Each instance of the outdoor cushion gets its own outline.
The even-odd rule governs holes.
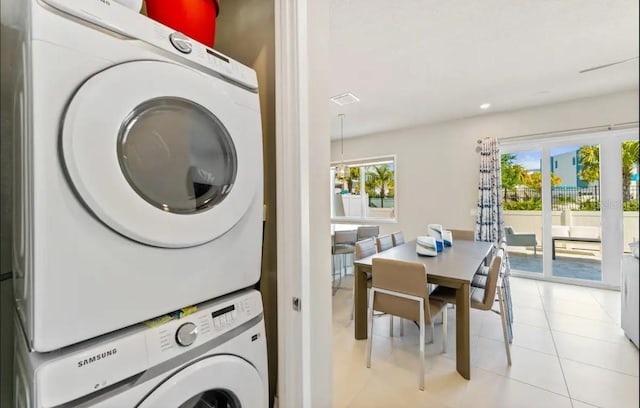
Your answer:
[[[572,226],[570,229],[570,237],[589,238],[593,238],[597,239],[600,238],[600,228],[593,226]]]

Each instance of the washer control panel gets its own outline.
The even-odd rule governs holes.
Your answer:
[[[262,304],[259,292],[255,291],[249,291],[244,295],[205,303],[197,306],[197,311],[181,318],[172,320],[162,324],[146,333],[147,347],[150,361],[155,361],[159,362],[168,359],[219,336],[224,333],[241,325],[262,312]]]
[[[39,386],[39,406],[58,406],[103,389],[135,374],[185,353],[222,335],[250,321],[262,313],[261,294],[255,290],[248,290],[211,301],[199,304],[196,311],[183,317],[152,325],[140,324],[66,348],[36,356],[26,352],[31,363],[37,368],[34,372],[35,381]],[[258,336],[253,329],[243,335]]]

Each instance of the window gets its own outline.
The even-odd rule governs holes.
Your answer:
[[[338,177],[337,171],[338,163],[332,163],[330,170],[332,183],[331,190],[331,219],[383,219],[392,220],[396,219],[395,180],[395,157],[385,157],[346,161],[348,170],[344,178]]]

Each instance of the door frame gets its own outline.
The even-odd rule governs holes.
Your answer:
[[[621,146],[623,141],[638,140],[639,128],[631,128],[565,136],[557,136],[521,141],[500,142],[501,153],[509,153],[519,151],[534,150],[541,151],[541,163],[548,163],[551,149],[558,147],[565,147],[571,145],[596,144],[600,145],[600,162],[609,164],[600,167],[600,197],[601,203],[614,203],[610,205],[601,205],[602,263],[602,280],[598,282],[552,276],[552,261],[550,255],[544,255],[542,277],[526,273],[526,277],[586,286],[619,289],[621,282],[620,278],[621,258],[624,248],[623,238],[621,232],[623,228],[623,212],[621,203],[622,195],[622,186],[618,169],[622,167]],[[543,214],[543,248],[551,248],[551,227],[552,223],[551,204],[551,186],[550,175],[551,171],[548,166],[542,164]]]
[[[327,167],[330,161],[330,122],[328,81],[329,62],[327,40],[329,33],[329,2],[275,0],[276,83],[276,146],[277,224],[278,359],[277,405],[287,408],[332,406],[332,398],[330,235],[330,203],[326,196],[326,187],[329,182]],[[294,299],[299,299],[298,308],[293,305]]]

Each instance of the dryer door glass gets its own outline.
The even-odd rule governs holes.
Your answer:
[[[235,147],[227,129],[215,115],[202,106],[192,101],[175,97],[163,97],[149,100],[138,105],[123,122],[118,137],[117,153],[121,169],[132,188],[149,203],[165,211],[181,214],[195,213],[207,210],[224,200],[233,186],[237,172],[237,159]]]
[[[224,390],[210,390],[191,398],[179,406],[178,408],[240,408],[241,406],[236,397],[228,391]]]

